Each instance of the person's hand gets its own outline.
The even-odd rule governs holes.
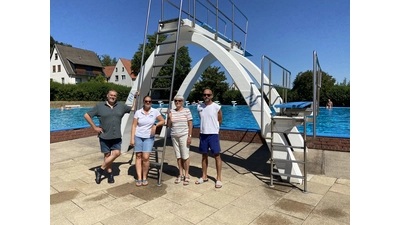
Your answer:
[[[150,136],[151,136],[155,135],[156,131],[156,127],[157,126],[153,125],[150,132]]]
[[[95,130],[97,134],[103,133],[103,129],[100,127],[95,127],[94,130]]]
[[[187,146],[189,147],[192,141],[192,138],[189,136],[188,135],[187,142]]]
[[[130,144],[130,146],[134,146],[135,144],[135,140],[133,139],[131,139]]]

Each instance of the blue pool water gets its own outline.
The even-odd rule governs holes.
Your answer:
[[[326,109],[321,107],[319,114],[317,117],[316,132],[316,136],[326,136],[350,138],[350,107],[335,107],[332,109]],[[50,109],[50,132],[56,131],[76,129],[90,127],[83,116],[90,108],[75,108],[68,110]],[[230,106],[232,105],[222,105],[223,121],[221,128],[231,130],[237,129],[260,130],[248,106],[244,105]],[[193,117],[193,123],[194,127],[199,127],[199,118],[196,110],[196,106],[186,106],[191,110]],[[307,134],[312,136],[313,123],[307,123]],[[297,130],[303,132],[303,126],[299,126]],[[95,116],[94,121],[99,126],[99,121]],[[160,106],[154,103],[153,107],[157,108]]]

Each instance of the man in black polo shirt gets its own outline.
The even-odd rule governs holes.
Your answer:
[[[129,113],[134,110],[135,104],[135,99],[131,107],[123,103],[117,102],[117,92],[114,90],[110,90],[107,95],[107,100],[96,105],[86,113],[85,112],[84,117],[90,125],[98,134],[99,139],[100,143],[100,149],[103,154],[104,152],[104,161],[100,167],[95,169],[96,183],[99,184],[102,176],[106,169],[108,173],[108,183],[114,183],[114,178],[112,172],[112,164],[115,159],[120,156],[121,152],[122,135],[121,134],[121,120],[125,113]],[[100,122],[100,126],[98,127],[95,125],[92,119],[95,116],[97,116]]]

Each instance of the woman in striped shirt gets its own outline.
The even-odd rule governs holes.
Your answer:
[[[184,98],[180,95],[176,95],[174,98],[174,102],[176,107],[169,112],[167,122],[169,128],[171,128],[171,137],[177,161],[179,172],[179,176],[175,179],[175,184],[179,184],[182,180],[184,185],[188,185],[190,181],[189,170],[190,163],[189,154],[189,148],[191,143],[192,129],[192,115],[190,109],[183,107]]]

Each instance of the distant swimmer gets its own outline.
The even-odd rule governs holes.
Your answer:
[[[327,103],[326,106],[327,109],[331,109],[333,107],[333,103],[329,98]]]

